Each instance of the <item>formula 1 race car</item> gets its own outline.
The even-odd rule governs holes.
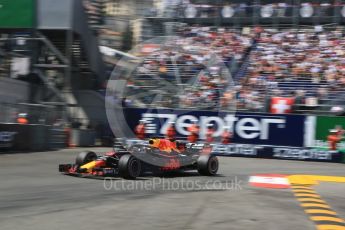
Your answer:
[[[211,176],[217,174],[219,163],[217,157],[211,154],[212,146],[205,144],[199,144],[185,143],[163,139],[156,138],[148,140],[148,144],[135,144],[127,148],[120,142],[115,142],[114,146],[114,150],[103,155],[98,156],[93,152],[82,152],[77,155],[75,164],[63,164],[59,165],[59,172],[69,175],[87,177],[91,176],[104,177],[120,176],[127,179],[133,179],[145,173],[159,174],[171,171],[186,170],[197,170],[200,175]]]

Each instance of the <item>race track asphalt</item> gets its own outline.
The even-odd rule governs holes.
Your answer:
[[[117,178],[108,181],[65,176],[58,173],[58,164],[73,162],[76,154],[83,149],[70,149],[49,152],[14,154],[0,154],[0,230],[40,230],[75,229],[91,230],[98,229],[220,229],[236,229],[240,230],[257,229],[274,230],[278,229],[289,230],[302,230],[315,229],[315,225],[304,212],[290,189],[269,189],[253,187],[248,184],[248,179],[251,175],[263,173],[288,174],[306,174],[344,176],[345,172],[345,164],[311,162],[280,160],[226,157],[220,158],[220,175],[216,177],[202,177],[193,172],[170,175],[164,178],[148,176],[135,181],[124,180]],[[314,188],[338,214],[341,218],[345,218],[345,184],[324,182]],[[96,148],[94,151],[101,153],[109,149]]]

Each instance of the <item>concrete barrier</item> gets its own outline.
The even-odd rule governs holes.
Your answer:
[[[9,151],[43,151],[49,149],[49,132],[50,126],[42,125],[27,125],[7,123],[0,123],[0,152]]]
[[[74,146],[81,146],[79,147],[88,146],[93,146],[95,145],[96,133],[94,130],[88,130],[76,129],[72,129],[71,134],[71,144]]]

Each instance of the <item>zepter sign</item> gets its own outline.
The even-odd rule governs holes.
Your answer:
[[[160,113],[142,113],[142,119],[146,121],[147,127],[147,132],[151,134],[165,134],[169,126],[169,124],[174,123],[177,131],[180,135],[186,136],[190,134],[187,128],[189,127],[192,121],[198,121],[200,129],[200,138],[205,139],[206,130],[209,124],[214,124],[215,130],[214,137],[220,137],[225,129],[229,129],[238,136],[243,139],[251,140],[252,139],[268,140],[270,137],[270,130],[273,126],[281,129],[285,128],[286,121],[284,117],[246,117],[236,116],[233,114],[227,114],[224,116],[202,116],[198,117],[193,115],[185,114],[180,115],[162,112]],[[157,121],[161,121],[158,124]]]
[[[159,118],[166,115],[164,110],[169,109],[173,114],[175,109],[182,108],[187,113],[192,110],[206,110],[221,111],[231,116],[235,112],[236,104],[234,97],[226,103],[220,102],[223,93],[234,94],[234,84],[228,68],[223,62],[223,58],[218,56],[217,49],[209,47],[190,38],[177,37],[159,37],[152,39],[137,46],[128,55],[123,57],[117,64],[107,85],[106,100],[106,109],[108,121],[113,132],[117,138],[135,138],[133,128],[128,124],[128,120],[135,119],[134,123],[139,123],[140,119],[146,120],[149,134],[164,135],[170,121],[174,122],[178,132],[187,134],[187,128],[193,120],[189,115],[184,116],[180,111],[178,116],[171,114],[166,117]],[[141,118],[128,117],[125,111],[127,107],[147,109],[145,113]],[[196,119],[201,127],[205,127],[206,123],[216,122],[217,118],[207,119],[200,120]],[[154,45],[155,49],[147,53],[147,44]],[[142,158],[143,154],[135,156],[144,161],[151,161],[148,157]],[[153,120],[161,127],[155,129]],[[207,31],[205,30],[201,33],[206,36]],[[153,165],[157,162],[148,162]],[[212,95],[221,95],[216,97]]]

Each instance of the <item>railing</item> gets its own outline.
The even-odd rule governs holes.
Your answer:
[[[296,18],[301,20],[310,18],[315,20],[326,18],[343,18],[341,10],[344,6],[342,4],[338,5],[326,4],[321,5],[305,4],[299,4],[301,1],[292,1],[292,4],[284,4],[283,2],[278,4],[264,4],[260,5],[248,4],[224,4],[218,5],[214,3],[217,1],[209,1],[209,4],[183,4],[166,6],[163,10],[157,10],[149,14],[148,17],[153,18],[184,18],[188,19],[199,18],[219,18],[224,20],[229,19],[259,18],[262,19],[281,19]],[[310,1],[311,4],[314,1]]]
[[[66,112],[61,107],[57,106],[37,104],[19,103],[15,104],[11,103],[0,103],[0,123],[17,123],[17,119],[20,117],[25,117],[29,124],[57,125],[64,123],[66,120]]]

